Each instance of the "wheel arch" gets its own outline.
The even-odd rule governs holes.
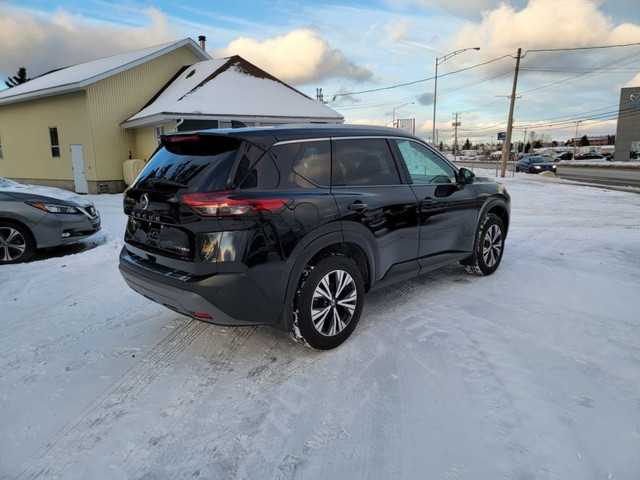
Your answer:
[[[280,325],[285,331],[291,330],[293,323],[293,318],[291,310],[288,306],[293,304],[300,280],[304,270],[307,266],[316,263],[322,258],[333,255],[343,255],[353,260],[361,273],[365,287],[365,291],[369,290],[374,282],[375,262],[374,250],[364,239],[351,235],[344,236],[342,232],[334,232],[318,238],[308,244],[296,255],[294,263],[290,271],[285,298],[285,306]]]
[[[480,228],[483,218],[488,214],[494,214],[501,218],[505,229],[505,238],[507,234],[509,229],[510,211],[507,202],[500,198],[495,198],[485,203],[485,204],[481,210],[478,220],[478,224],[476,228]]]
[[[15,225],[25,229],[31,240],[37,249],[38,245],[35,235],[32,230],[23,222],[17,219],[10,217],[0,216],[0,225],[4,224]]]

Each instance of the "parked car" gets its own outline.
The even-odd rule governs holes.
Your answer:
[[[531,156],[518,161],[516,164],[516,172],[536,173],[540,173],[544,171],[551,171],[555,174],[557,170],[557,166],[553,163],[546,157],[536,156]]]
[[[99,213],[91,202],[72,192],[57,188],[22,184],[5,178],[0,177],[0,264],[18,263],[30,260],[39,248],[53,247],[76,242],[99,231],[101,222]]]
[[[573,153],[571,152],[564,152],[560,154],[559,154],[554,157],[555,160],[553,161],[562,161],[569,160],[573,159]]]
[[[597,159],[601,159],[604,157],[603,156],[597,153],[593,152],[588,152],[586,153],[580,153],[575,155],[575,160],[582,160]]]
[[[475,177],[471,170],[456,167],[423,141],[401,130],[378,127],[334,125],[309,125],[211,130],[162,136],[161,145],[124,196],[124,211],[128,218],[119,269],[129,286],[146,297],[184,315],[220,325],[271,325],[292,333],[295,339],[319,350],[338,347],[354,330],[362,312],[365,292],[409,278],[447,264],[461,262],[471,274],[489,275],[499,268],[509,224],[510,198],[504,187],[491,179]]]

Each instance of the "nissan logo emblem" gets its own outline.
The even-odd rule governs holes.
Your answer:
[[[149,203],[149,199],[147,194],[145,193],[141,196],[140,201],[140,203],[142,207],[143,210],[146,210],[148,207]]]
[[[640,103],[640,93],[632,93],[630,96],[630,101],[633,103]]]

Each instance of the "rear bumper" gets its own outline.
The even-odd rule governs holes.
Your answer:
[[[256,283],[245,273],[220,273],[205,277],[194,277],[157,268],[130,255],[124,246],[120,255],[119,270],[125,281],[133,290],[149,299],[181,314],[214,324],[230,326],[275,325],[280,321],[284,305],[269,303]],[[212,318],[203,318],[201,314],[196,317],[195,313],[208,314]]]

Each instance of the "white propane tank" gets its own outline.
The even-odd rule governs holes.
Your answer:
[[[135,180],[140,172],[145,166],[145,162],[140,159],[126,159],[123,164],[123,169],[124,183],[128,186],[132,184]]]

